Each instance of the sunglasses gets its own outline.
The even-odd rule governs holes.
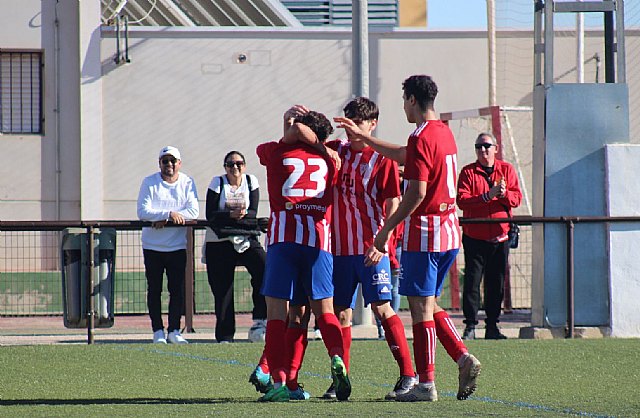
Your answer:
[[[229,161],[224,163],[224,166],[228,168],[233,168],[234,166],[238,168],[238,169],[242,168],[245,164],[245,162],[243,161]]]
[[[486,143],[483,143],[479,144],[475,144],[474,146],[476,150],[479,150],[483,148],[486,150],[487,150],[493,146],[494,146],[494,144]]]
[[[177,161],[177,159],[175,158],[163,158],[161,161],[162,164],[165,165],[169,165],[170,163],[175,165]]]

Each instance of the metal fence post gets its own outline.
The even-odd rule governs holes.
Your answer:
[[[86,246],[87,250],[86,261],[84,266],[87,279],[87,287],[86,291],[87,305],[87,332],[88,344],[94,344],[94,325],[95,316],[94,309],[95,311],[94,300],[94,279],[93,275],[94,259],[94,230],[93,226],[87,226],[87,232],[86,237],[87,241]]]
[[[194,231],[193,227],[187,227],[187,243],[186,254],[185,283],[184,282],[185,290],[184,300],[185,316],[185,328],[184,332],[189,333],[194,332],[193,325],[193,317],[195,308],[194,297],[194,285],[195,277],[194,273],[195,269],[194,265],[195,261],[194,241]]]
[[[567,327],[566,338],[574,338],[575,319],[574,316],[574,247],[573,243],[574,239],[574,221],[570,219],[566,221],[567,233]]]

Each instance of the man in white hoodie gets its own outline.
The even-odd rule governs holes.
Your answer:
[[[179,171],[181,167],[181,156],[179,150],[172,146],[165,146],[159,153],[159,171],[145,178],[141,185],[137,202],[137,213],[140,220],[152,222],[152,227],[142,228],[142,244],[147,282],[147,303],[153,331],[153,343],[164,343],[185,344],[188,342],[180,335],[181,319],[184,308],[184,292],[187,236],[185,227],[165,227],[169,222],[178,225],[184,225],[186,220],[197,219],[199,212],[197,190],[193,179]],[[161,295],[165,270],[167,275],[169,295],[168,334],[165,335],[161,309]]]

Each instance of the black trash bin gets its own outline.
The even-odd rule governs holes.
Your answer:
[[[64,325],[68,328],[86,328],[88,307],[86,286],[88,281],[86,266],[89,262],[88,249],[89,234],[85,228],[69,228],[64,230],[61,243],[61,256],[64,316]],[[107,328],[114,325],[114,286],[115,270],[116,230],[112,228],[94,229],[93,237],[94,243],[94,260],[93,273],[94,293],[93,300],[95,315],[94,326],[98,328]]]

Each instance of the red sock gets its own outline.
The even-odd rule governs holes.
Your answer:
[[[435,381],[435,352],[436,334],[434,321],[426,321],[413,325],[414,341],[414,356],[420,383],[431,382]]]
[[[385,332],[385,337],[392,354],[398,364],[401,376],[415,376],[404,328],[404,326],[398,315],[394,315],[381,322]]]
[[[288,362],[286,351],[286,342],[285,338],[286,330],[286,325],[285,321],[279,320],[269,320],[267,323],[265,341],[265,350],[268,363],[270,367],[273,381],[281,383],[286,381],[286,369]]]
[[[348,373],[349,369],[350,370],[349,366],[350,360],[350,351],[352,340],[352,330],[350,326],[346,327],[341,328],[344,353],[342,358]]]
[[[269,373],[269,368],[266,355],[266,345],[265,348],[259,361],[258,365],[261,369],[263,373]]]
[[[305,350],[304,337],[308,330],[297,327],[293,328],[289,326],[286,331],[286,341],[287,349],[290,350],[289,360],[290,360],[287,378],[287,386],[292,390],[296,390],[298,387],[297,379],[299,370],[301,366]]]
[[[437,337],[442,344],[449,355],[456,363],[460,357],[468,352],[468,351],[455,326],[446,311],[441,311],[433,315],[435,324]]]
[[[344,355],[344,351],[342,339],[342,334],[340,324],[334,313],[325,313],[316,318],[319,328],[321,332],[323,341],[330,357],[337,355],[341,357]]]

